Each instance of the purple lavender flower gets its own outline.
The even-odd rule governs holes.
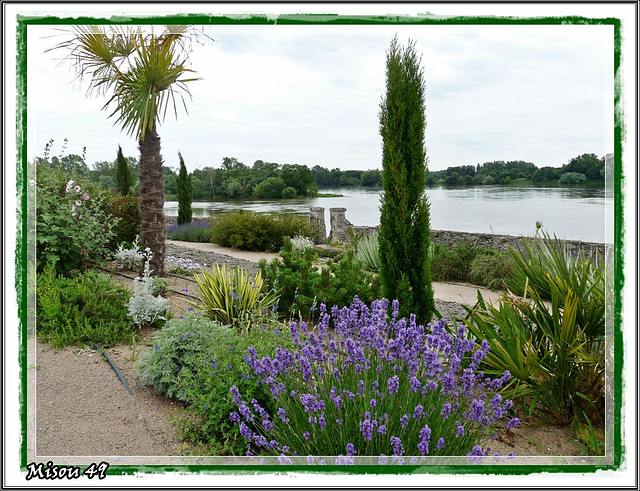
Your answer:
[[[290,421],[286,414],[286,410],[281,407],[279,409],[278,407],[277,414],[279,418],[280,418],[282,422],[286,424]]]
[[[387,430],[386,425],[383,424],[379,426],[377,432],[380,434],[386,434]]]
[[[481,421],[483,415],[484,409],[484,404],[479,399],[474,399],[471,404],[468,417],[473,420],[477,421]]]
[[[310,433],[307,431],[306,430],[303,434],[303,438],[306,440],[309,440],[310,438]]]
[[[451,403],[447,401],[447,402],[444,403],[444,406],[442,406],[442,411],[440,411],[440,415],[442,416],[442,419],[447,419],[451,413]]]
[[[411,382],[411,389],[413,392],[417,392],[420,391],[421,387],[421,384],[418,378],[414,376],[411,379],[410,384]]]
[[[371,407],[375,407],[377,404],[377,402],[375,398],[372,398],[369,403],[370,408]]]
[[[355,448],[353,444],[354,443],[348,443],[346,447],[347,453],[348,456],[352,456],[356,454]]]
[[[399,379],[397,375],[392,376],[394,377],[389,378],[387,383],[388,387],[388,390],[389,394],[394,394],[398,391],[399,385]]]
[[[483,458],[486,454],[480,445],[475,445],[471,451],[466,454],[470,457],[470,463],[474,464],[478,464],[482,462],[482,456]]]
[[[415,406],[413,417],[414,419],[418,419],[422,416],[423,412],[423,406],[419,404]]]
[[[399,456],[400,456],[404,454],[404,449],[402,444],[401,439],[395,436],[391,436],[390,442],[393,448],[394,454],[392,455]]]
[[[464,426],[458,421],[456,422],[457,430],[455,435],[457,439],[458,438],[463,435],[464,431]]]
[[[442,437],[440,437],[437,442],[436,447],[437,450],[444,448],[445,444],[445,439]]]
[[[360,430],[366,442],[367,441],[371,441],[374,429],[378,424],[376,420],[371,420],[371,415],[369,412],[365,412],[365,420],[360,423]]]
[[[234,403],[237,405],[239,403],[240,399],[240,395],[238,390],[236,386],[235,385],[230,388],[230,391],[233,397]]]
[[[512,429],[513,429],[520,424],[520,422],[519,418],[515,417],[509,421],[507,422],[506,427],[511,430]]]
[[[239,428],[241,434],[245,439],[250,440],[252,439],[253,435],[251,431],[244,422],[240,422]]]
[[[400,419],[401,427],[404,428],[408,425],[409,419],[409,414],[404,414]]]

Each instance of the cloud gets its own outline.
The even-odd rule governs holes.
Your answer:
[[[189,84],[193,100],[187,102],[188,114],[169,115],[159,128],[165,162],[172,162],[180,149],[189,168],[218,165],[224,156],[235,156],[250,164],[257,159],[355,169],[380,168],[381,156],[378,115],[380,101],[385,89],[385,59],[390,40],[397,33],[402,45],[412,38],[422,59],[426,86],[427,146],[431,169],[495,160],[523,159],[542,165],[559,165],[586,151],[603,155],[613,142],[606,121],[613,121],[612,32],[607,26],[411,25],[371,26],[223,26],[210,26],[207,33],[216,41],[193,45],[192,66],[202,80]],[[110,160],[119,142],[130,155],[137,155],[137,141],[120,132],[102,109],[105,98],[86,99],[86,84],[80,89],[70,83],[74,77],[68,66],[57,66],[52,54],[43,52],[53,41],[35,33],[29,45],[29,103],[35,148],[41,149],[49,138],[70,138],[70,144],[86,145],[88,160]],[[38,25],[41,34],[48,29]]]

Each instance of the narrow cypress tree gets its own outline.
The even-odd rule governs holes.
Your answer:
[[[189,176],[181,154],[179,151],[180,168],[177,180],[178,217],[177,221],[178,225],[192,222],[192,201],[193,197],[191,180],[191,176]]]
[[[426,170],[424,77],[420,62],[415,50],[415,42],[410,41],[405,48],[399,46],[397,36],[391,41],[386,60],[386,92],[380,104],[380,133],[382,137],[382,177],[384,193],[381,199],[381,212],[379,238],[379,247],[381,259],[380,275],[385,297],[390,300],[397,299],[400,303],[400,316],[406,316],[413,312],[420,323],[430,322],[435,309],[431,277],[431,268],[429,256],[430,232],[429,205],[424,195]]]
[[[118,193],[124,196],[128,194],[130,190],[130,188],[134,185],[132,176],[126,159],[124,158],[121,147],[119,145],[117,155],[116,178],[116,184]]]

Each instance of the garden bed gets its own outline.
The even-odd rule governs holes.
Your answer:
[[[56,350],[37,341],[35,365],[29,367],[36,372],[36,451],[37,455],[156,456],[174,456],[198,454],[197,448],[179,441],[172,418],[185,415],[184,405],[160,395],[152,389],[139,386],[136,382],[136,364],[156,330],[147,328],[135,348],[129,344],[120,344],[104,348],[119,368],[133,391],[131,396],[109,366],[96,351],[86,347],[82,349],[72,347]],[[543,418],[535,417],[530,421],[525,421],[513,431],[503,431],[500,438],[491,444],[492,454],[530,456],[580,455],[583,447],[575,441],[569,428],[550,425]],[[189,299],[177,293],[169,293],[169,298],[174,317],[189,308]],[[169,277],[170,289],[178,292],[184,288],[194,294],[195,284],[185,279]],[[120,276],[120,281],[133,290],[133,281]]]

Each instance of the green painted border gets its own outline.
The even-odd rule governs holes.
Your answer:
[[[26,149],[26,54],[27,40],[26,31],[28,25],[117,24],[160,24],[297,25],[426,25],[443,24],[466,25],[558,25],[571,24],[614,25],[614,72],[615,76],[614,115],[614,376],[614,463],[610,465],[545,465],[477,465],[461,467],[457,466],[359,466],[347,467],[331,465],[318,467],[299,466],[210,465],[206,466],[184,465],[145,465],[140,466],[114,465],[109,468],[108,475],[132,475],[138,473],[170,472],[250,475],[254,474],[299,472],[312,474],[323,473],[356,474],[469,474],[473,473],[522,475],[543,472],[583,473],[601,470],[615,470],[620,467],[624,450],[621,439],[621,419],[623,351],[621,290],[624,283],[623,272],[623,249],[622,142],[625,132],[621,102],[621,20],[613,17],[593,19],[579,16],[559,17],[532,17],[528,18],[491,16],[478,17],[421,15],[417,16],[342,16],[335,14],[291,14],[275,16],[259,15],[233,15],[221,16],[189,14],[154,17],[118,17],[104,18],[84,17],[70,18],[17,16],[17,92],[18,96],[17,139],[18,150],[17,189],[22,194],[21,201],[22,210],[26,209],[27,160]],[[18,210],[18,223],[16,253],[16,287],[19,300],[20,338],[22,343],[20,351],[21,372],[20,413],[22,423],[21,470],[26,470],[27,458],[26,435],[26,346],[27,292],[25,287],[27,275],[26,267],[27,261],[26,213]]]

